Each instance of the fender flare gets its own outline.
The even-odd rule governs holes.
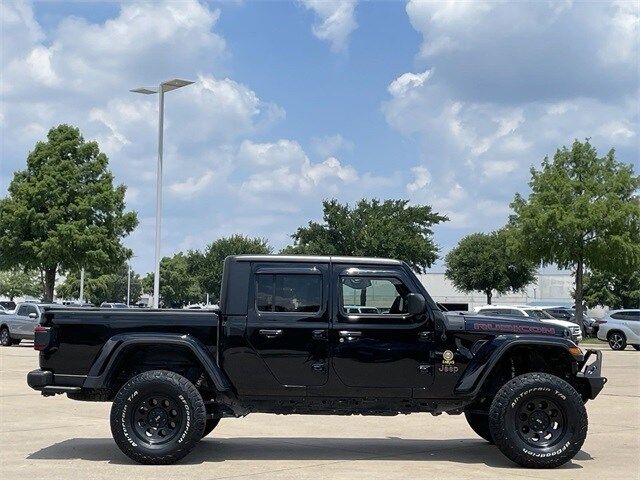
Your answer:
[[[585,359],[576,357],[568,351],[569,347],[575,346],[572,341],[563,338],[544,336],[533,336],[526,338],[511,338],[501,335],[484,345],[468,365],[463,375],[458,382],[455,388],[456,394],[467,394],[475,397],[481,389],[488,377],[502,358],[506,356],[513,348],[520,346],[549,347],[564,351],[572,360],[572,370],[575,374],[579,369],[580,363]]]
[[[164,345],[175,346],[191,352],[200,364],[219,392],[228,392],[231,388],[231,384],[222,370],[213,359],[213,357],[202,342],[190,335],[155,333],[133,333],[116,335],[112,337],[106,342],[92,366],[83,384],[83,388],[99,389],[107,386],[119,359],[130,350],[139,346],[156,345]]]

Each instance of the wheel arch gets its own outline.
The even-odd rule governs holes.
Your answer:
[[[555,375],[568,381],[573,376],[579,371],[579,358],[574,357],[567,349],[574,346],[573,342],[558,338],[540,337],[535,339],[523,339],[509,340],[505,339],[485,345],[474,359],[470,363],[456,386],[456,392],[462,394],[468,394],[476,398],[486,395],[495,394],[502,385],[515,376],[538,371]]]
[[[91,389],[107,389],[116,387],[118,375],[125,370],[130,362],[129,367],[136,367],[141,358],[150,362],[149,368],[162,368],[164,364],[169,365],[184,362],[191,362],[203,371],[209,381],[212,388],[219,392],[226,392],[230,390],[231,386],[226,376],[213,359],[214,355],[198,340],[189,335],[169,334],[127,334],[114,336],[107,341],[91,368],[83,387]],[[170,358],[165,355],[168,351]]]

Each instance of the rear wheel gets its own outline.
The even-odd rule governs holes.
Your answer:
[[[465,412],[465,416],[467,421],[469,425],[476,434],[490,443],[494,444],[489,427],[489,417],[488,413]]]
[[[201,438],[205,428],[206,416],[206,409],[202,398],[196,387],[187,379],[176,373],[164,370],[152,370],[138,375],[127,382],[120,390],[114,400],[111,412],[111,430],[117,445],[128,456],[139,463],[150,464],[168,464],[173,463],[187,455]]]
[[[528,373],[514,378],[504,385],[498,392],[491,405],[489,417],[489,427],[495,443],[503,454],[519,465],[530,468],[553,468],[563,464],[572,459],[582,446],[586,437],[588,423],[586,409],[578,392],[569,384],[558,377],[544,373]]]
[[[609,345],[612,350],[624,350],[627,345],[625,335],[621,332],[615,331],[608,334],[608,341]]]
[[[12,340],[10,336],[9,331],[7,327],[3,327],[0,331],[0,344],[3,346],[11,346],[12,344]]]

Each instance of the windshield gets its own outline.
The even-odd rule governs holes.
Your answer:
[[[551,319],[555,318],[548,313],[542,310],[538,310],[532,309],[530,310],[525,310],[526,313],[530,316],[535,317],[541,319]]]

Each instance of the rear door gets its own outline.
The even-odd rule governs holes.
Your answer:
[[[283,387],[295,387],[318,386],[326,384],[328,376],[328,332],[330,316],[328,264],[311,264],[293,263],[280,266],[272,262],[263,264],[257,263],[252,266],[251,294],[248,309],[246,334],[248,341],[256,353],[264,362],[268,369]]]
[[[428,321],[428,313],[417,315],[408,315],[405,298],[408,293],[420,293],[412,279],[398,266],[382,267],[333,264],[334,302],[334,319],[330,331],[333,369],[341,382],[348,387],[421,388],[430,385],[433,380],[433,332]]]

